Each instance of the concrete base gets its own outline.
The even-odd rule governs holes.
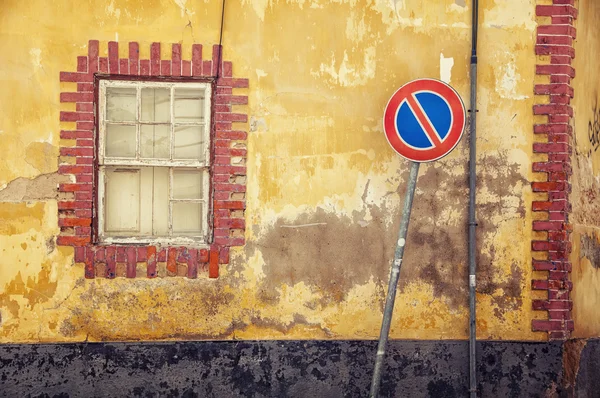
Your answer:
[[[368,395],[376,347],[376,341],[224,341],[218,342],[57,344],[23,345],[0,345],[0,396],[9,397],[309,397],[364,397]],[[381,391],[381,397],[464,397],[468,395],[468,343],[464,341],[392,341],[389,345]],[[480,397],[540,397],[566,394],[559,386],[562,373],[562,343],[500,342],[480,342],[478,349],[478,388]],[[589,382],[599,384],[594,364],[591,360],[584,371]],[[599,347],[593,352],[598,355]]]

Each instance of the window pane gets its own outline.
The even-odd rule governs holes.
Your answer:
[[[139,232],[140,208],[140,170],[128,168],[107,168],[105,178],[105,230],[108,232]]]
[[[201,233],[202,217],[202,204],[195,202],[173,202],[173,235],[198,235]]]
[[[174,146],[173,159],[185,159],[204,160],[203,151],[203,145],[202,134],[203,126],[176,126],[174,133]]]
[[[131,88],[109,87],[106,90],[106,114],[107,120],[116,121],[136,121],[136,88]]]
[[[164,122],[170,122],[170,88],[143,88],[141,91],[141,118],[143,121]]]
[[[141,125],[141,157],[148,158],[159,158],[168,159],[170,147],[169,143],[170,125]]]
[[[107,157],[135,157],[136,147],[136,127],[134,126],[106,124],[105,155]]]
[[[202,199],[202,193],[203,189],[202,178],[203,170],[182,170],[174,169],[173,174],[173,199]]]
[[[169,228],[168,223],[169,213],[169,193],[168,189],[169,181],[169,169],[165,167],[155,167],[151,169],[153,174],[152,191],[152,196],[146,199],[152,201],[152,234],[156,236],[167,236]]]
[[[175,121],[182,122],[204,122],[205,90],[203,89],[176,88],[174,96],[174,113]]]

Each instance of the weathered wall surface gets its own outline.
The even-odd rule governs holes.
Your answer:
[[[573,64],[577,75],[574,81],[574,150],[572,156],[572,165],[573,169],[571,202],[572,208],[571,221],[573,225],[571,259],[573,266],[572,274],[573,288],[572,296],[573,302],[573,317],[575,324],[574,337],[591,337],[600,335],[600,315],[597,310],[600,303],[600,217],[598,210],[600,206],[600,79],[597,66],[600,52],[600,33],[596,27],[600,12],[600,4],[594,1],[583,0],[579,1],[579,16],[577,24],[576,57]]]
[[[248,123],[248,174],[246,247],[232,251],[232,261],[217,280],[180,278],[84,280],[83,265],[73,263],[73,250],[54,246],[57,229],[56,175],[60,129],[72,128],[71,123],[59,123],[59,110],[74,110],[58,101],[60,91],[73,91],[72,83],[59,83],[59,71],[75,70],[77,55],[85,55],[89,38],[101,41],[101,56],[106,56],[108,40],[140,42],[140,58],[148,58],[150,42],[181,43],[187,55],[193,43],[218,44],[221,1],[152,0],[136,1],[7,1],[2,2],[0,17],[0,202],[0,342],[14,342],[184,339],[364,339],[378,336],[390,260],[394,248],[407,167],[387,145],[380,125],[384,106],[397,87],[418,76],[448,80],[468,102],[471,11],[463,0],[347,1],[227,1],[223,42],[224,58],[233,61],[236,76],[250,77]],[[534,1],[509,0],[501,2],[481,0],[478,121],[479,227],[478,338],[544,340],[545,334],[531,332],[531,170],[534,64]],[[468,335],[467,279],[466,275],[467,145],[466,138],[450,156],[421,170],[401,282],[391,334],[393,338],[460,339]]]

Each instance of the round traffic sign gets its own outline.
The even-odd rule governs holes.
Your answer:
[[[452,151],[459,142],[464,130],[466,118],[465,108],[461,98],[452,87],[441,81],[433,79],[417,79],[404,85],[393,94],[385,108],[384,119],[384,129],[387,140],[394,150],[403,157],[416,162],[426,162],[438,160]]]

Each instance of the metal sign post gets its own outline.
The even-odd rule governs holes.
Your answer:
[[[371,398],[378,397],[387,342],[388,341],[397,287],[406,244],[406,240],[420,163],[438,160],[452,151],[460,140],[464,129],[466,116],[464,104],[456,91],[445,83],[432,79],[419,79],[406,84],[396,91],[386,106],[384,117],[384,130],[388,141],[394,150],[403,157],[410,160],[410,169],[397,242],[391,269],[387,295],[378,345],[370,393]]]

